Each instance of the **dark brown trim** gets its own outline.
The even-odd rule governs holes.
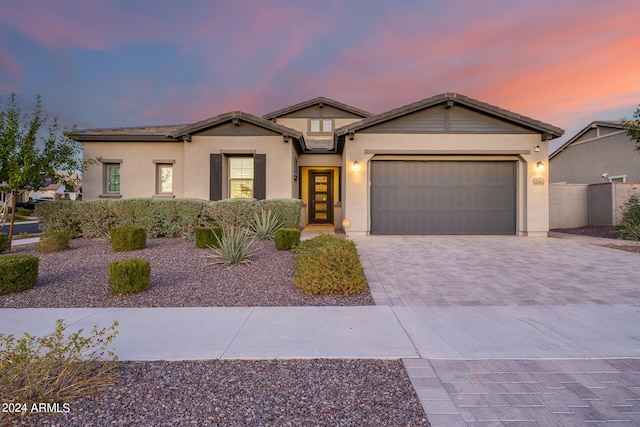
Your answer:
[[[223,180],[222,171],[222,154],[210,154],[210,200],[215,201],[222,200],[222,184]]]

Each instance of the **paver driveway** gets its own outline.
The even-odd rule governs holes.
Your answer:
[[[637,254],[583,243],[579,241],[551,238],[526,238],[511,236],[372,236],[356,239],[371,291],[377,304],[397,306],[492,306],[603,304],[623,304],[640,305],[640,258]]]
[[[421,355],[421,359],[404,359],[405,366],[433,427],[446,426],[529,426],[640,425],[640,255],[590,244],[581,239],[523,238],[507,236],[373,236],[355,239],[372,293],[377,304],[390,305]]]

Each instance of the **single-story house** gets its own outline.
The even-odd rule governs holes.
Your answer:
[[[45,186],[38,190],[29,192],[29,199],[50,199],[54,200],[63,199],[76,200],[80,194],[80,187],[77,185],[69,188],[63,183],[55,183],[48,181]],[[78,173],[73,173],[69,178],[75,181],[78,181]]]
[[[78,133],[85,159],[101,157],[102,167],[92,167],[83,174],[83,196],[85,200],[101,198],[162,197],[197,198],[215,200],[239,197],[270,198],[301,198],[304,207],[302,224],[332,224],[338,227],[348,218],[350,235],[387,234],[501,234],[546,237],[549,228],[548,185],[548,141],[563,134],[563,129],[454,93],[445,93],[376,115],[324,97],[316,98],[272,112],[261,117],[238,111],[223,114],[192,124],[144,127],[85,129]]]
[[[640,182],[640,153],[635,150],[635,143],[628,135],[621,121],[603,121],[592,122],[552,153],[549,157],[550,168],[549,179],[551,183],[582,184],[594,184],[612,182]]]

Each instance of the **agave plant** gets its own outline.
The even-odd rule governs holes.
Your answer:
[[[283,226],[283,222],[276,213],[270,210],[266,210],[262,209],[260,214],[256,213],[250,225],[249,231],[250,235],[257,239],[264,240],[273,240],[275,232]]]
[[[218,248],[211,247],[213,254],[207,257],[214,259],[212,263],[217,264],[236,265],[242,263],[251,263],[249,257],[256,253],[254,247],[255,239],[245,230],[230,228],[223,232],[222,237],[215,236],[218,243]]]

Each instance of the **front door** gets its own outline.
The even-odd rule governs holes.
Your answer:
[[[333,204],[332,200],[333,184],[333,172],[328,172],[310,171],[310,187],[309,191],[310,201],[310,218],[309,222],[319,224],[325,223],[329,224],[333,223]]]

